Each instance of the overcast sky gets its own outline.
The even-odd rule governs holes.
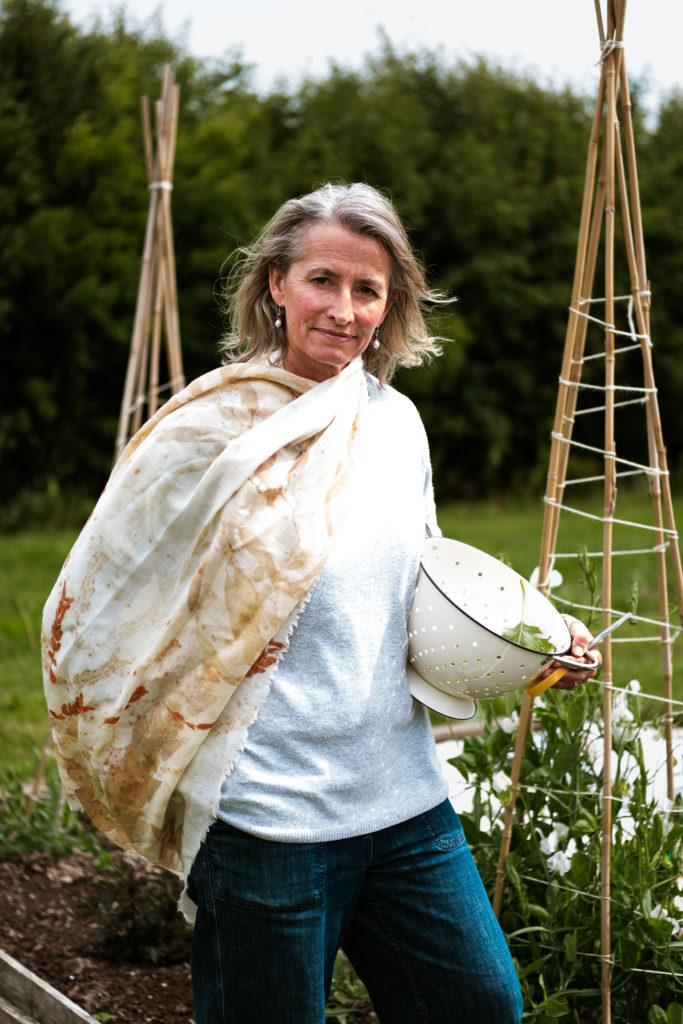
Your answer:
[[[133,23],[141,23],[159,9],[166,31],[182,38],[197,57],[216,56],[235,46],[239,48],[245,61],[255,66],[256,86],[267,90],[281,74],[295,83],[303,73],[326,74],[331,59],[344,66],[357,67],[365,54],[378,49],[380,26],[397,48],[440,50],[447,61],[481,55],[497,60],[507,68],[537,74],[543,83],[570,84],[591,95],[597,86],[599,49],[594,0],[413,0],[348,0],[344,3],[320,4],[305,0],[129,0],[125,5]],[[625,36],[627,66],[631,78],[646,76],[654,103],[663,91],[683,87],[683,63],[679,52],[683,25],[683,0],[628,0]],[[64,8],[77,23],[87,26],[95,13],[106,16],[119,4],[106,0],[63,0]]]

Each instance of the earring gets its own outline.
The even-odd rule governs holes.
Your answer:
[[[373,349],[376,351],[380,348],[379,329],[379,324],[376,328],[372,344]]]
[[[278,306],[278,309],[276,317],[274,321],[274,325],[276,329],[280,329],[282,325],[283,321],[284,313],[284,309],[282,306]]]

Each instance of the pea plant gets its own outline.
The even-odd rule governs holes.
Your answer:
[[[592,683],[571,694],[549,691],[534,704],[534,727],[528,739],[518,793],[500,920],[519,970],[525,1005],[525,1021],[545,1022],[561,1020],[583,1024],[601,1019],[601,883],[603,748],[602,694],[600,686]],[[656,720],[645,721],[640,714],[639,684],[634,679],[615,696],[612,718],[612,802],[610,884],[611,1005],[613,1021],[683,1024],[683,800],[679,794],[671,803],[654,783],[666,760],[665,743]],[[463,778],[470,806],[463,811],[455,801],[485,886],[493,894],[505,808],[512,797],[510,778],[517,713],[488,703],[485,734],[464,739],[461,753],[450,761]]]

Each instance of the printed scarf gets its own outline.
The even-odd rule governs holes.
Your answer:
[[[318,384],[264,363],[232,364],[206,374],[170,400],[133,438],[115,466],[106,488],[67,559],[44,609],[42,642],[44,683],[57,759],[69,804],[83,809],[102,832],[120,846],[184,877],[215,814],[222,782],[240,752],[307,595],[324,563],[344,507],[344,493],[368,393],[360,359],[337,376]]]

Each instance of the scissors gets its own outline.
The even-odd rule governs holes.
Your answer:
[[[547,677],[541,680],[533,682],[526,688],[531,697],[536,697],[552,686],[569,670],[569,666],[563,664]],[[610,633],[621,625],[631,617],[632,613],[630,611],[623,614],[603,629],[591,640],[586,649],[587,652],[594,648]],[[580,663],[577,662],[575,666],[580,667]]]

